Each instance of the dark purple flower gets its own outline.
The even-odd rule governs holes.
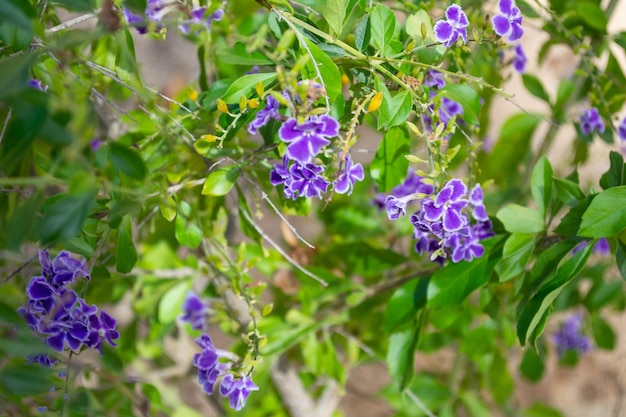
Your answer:
[[[117,320],[104,311],[100,311],[100,326],[98,330],[99,335],[112,347],[117,347],[115,340],[119,339],[119,333],[116,329],[117,324]]]
[[[470,191],[469,198],[470,205],[474,208],[472,212],[474,219],[480,222],[485,222],[489,220],[483,200],[483,192],[480,184],[476,184],[472,190]]]
[[[275,186],[285,183],[292,178],[288,167],[289,163],[289,159],[284,155],[282,164],[275,164],[273,169],[270,172],[270,183]]]
[[[140,15],[136,14],[132,12],[126,8],[122,8],[123,14],[126,21],[128,25],[135,27],[135,28],[139,34],[146,34],[148,30],[147,24],[145,23],[145,19]]]
[[[335,185],[335,191],[340,194],[351,194],[355,183],[364,179],[364,171],[361,163],[354,164],[349,153],[344,159],[345,165],[337,179]]]
[[[604,255],[610,255],[611,251],[609,241],[605,238],[599,238],[594,246],[593,251],[595,254]]]
[[[559,357],[562,357],[567,350],[573,350],[579,353],[585,353],[591,351],[591,342],[582,332],[582,313],[576,313],[565,320],[561,327],[554,335],[553,340],[556,346]]]
[[[37,79],[30,79],[27,83],[27,84],[29,87],[37,89],[41,91],[47,91],[48,87],[49,86],[44,85],[43,82]]]
[[[445,246],[450,248],[452,252],[451,258],[453,263],[458,263],[464,260],[471,261],[475,258],[481,257],[484,253],[484,247],[479,243],[479,239],[471,233],[472,229],[468,227],[464,230],[451,234],[445,241]]]
[[[221,382],[219,391],[222,396],[229,398],[229,406],[236,411],[238,411],[243,408],[248,397],[251,391],[258,390],[258,387],[253,383],[251,379],[244,375],[237,379],[230,373],[225,375]]]
[[[197,28],[195,32],[197,34],[202,29],[210,30],[212,21],[219,21],[224,17],[224,12],[222,9],[218,9],[208,16],[205,16],[207,8],[205,7],[199,7],[197,8],[191,9],[190,14],[191,18],[179,24],[179,28],[182,33],[186,35],[190,33],[192,28]]]
[[[294,199],[303,196],[308,198],[315,197],[321,198],[322,194],[326,192],[330,183],[320,175],[323,171],[323,167],[315,165],[311,163],[301,164],[295,161],[289,169],[290,179],[285,184],[284,192],[286,197]]]
[[[52,262],[52,267],[53,277],[51,281],[57,288],[72,283],[79,277],[83,277],[90,280],[90,275],[87,269],[87,265],[85,260],[79,261],[71,257],[68,251],[61,251]]]
[[[93,153],[96,153],[100,148],[104,142],[101,138],[94,138],[94,139],[90,141],[90,147]]]
[[[514,49],[516,54],[512,62],[514,68],[517,72],[521,74],[525,73],[525,69],[527,61],[527,58],[524,52],[523,48],[521,44],[517,44]]]
[[[205,371],[209,370],[215,367],[218,362],[219,356],[215,347],[211,339],[206,333],[197,338],[196,343],[204,350],[199,354],[195,354],[193,360],[193,365],[200,370]]]
[[[622,141],[626,141],[626,117],[624,117],[620,123],[617,128],[617,132],[619,137]]]
[[[460,211],[468,205],[468,200],[463,198],[467,192],[467,188],[461,180],[457,179],[453,179],[448,182],[432,200],[426,200],[421,204],[424,211],[424,218],[431,222],[442,220],[444,230],[448,232],[454,232],[459,230],[467,224],[467,217]]]
[[[183,304],[183,315],[180,319],[184,322],[189,323],[194,330],[202,330],[204,326],[205,321],[208,310],[204,302],[193,292],[189,291]]]
[[[280,105],[278,101],[271,95],[266,96],[266,105],[264,109],[257,112],[255,119],[249,124],[248,129],[249,134],[257,134],[259,129],[268,123],[270,119],[279,119],[280,115],[278,111]]]
[[[27,356],[28,362],[26,363],[36,363],[42,366],[48,367],[52,367],[58,363],[58,360],[51,358],[49,355],[45,354],[37,354],[35,355]]]
[[[446,83],[444,78],[444,74],[438,71],[434,70],[429,70],[425,78],[424,83],[425,87],[433,87],[437,89],[445,88]]]
[[[520,39],[523,35],[524,31],[521,25],[522,21],[522,17],[520,9],[515,6],[514,0],[500,0],[498,4],[500,14],[495,15],[492,20],[495,33],[501,37],[508,36],[510,41],[515,41]]]
[[[339,132],[339,122],[329,115],[311,116],[300,125],[295,118],[288,119],[281,127],[278,132],[279,137],[285,142],[289,143],[285,154],[291,159],[299,162],[304,165],[320,152],[322,147],[330,144],[329,138],[337,136]]]
[[[431,195],[434,191],[434,186],[430,183],[424,180],[424,178],[411,171],[410,171],[404,181],[400,184],[392,189],[390,193],[393,197],[399,198],[418,193],[418,194]],[[378,192],[372,202],[373,205],[377,206],[379,210],[382,210],[385,206],[386,195]]]
[[[603,133],[605,129],[605,125],[604,122],[600,116],[597,108],[593,107],[594,108],[587,109],[583,111],[579,118],[580,126],[581,130],[584,135],[589,135],[597,130],[599,133]]]
[[[464,44],[467,42],[467,32],[466,27],[470,24],[465,13],[459,5],[453,4],[446,9],[446,20],[441,20],[437,21],[434,27],[435,38],[445,47],[449,47],[455,44],[459,37],[461,37]]]

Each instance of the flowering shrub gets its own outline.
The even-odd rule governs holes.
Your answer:
[[[351,0],[308,1],[122,0],[6,0],[0,7],[0,237],[3,270],[0,297],[0,415],[115,416],[288,415],[294,417],[356,415],[341,399],[353,389],[352,370],[366,363],[384,363],[390,383],[374,393],[395,416],[508,415],[554,416],[572,405],[543,397],[520,399],[515,389],[520,379],[538,383],[551,356],[568,367],[618,343],[608,316],[626,306],[622,279],[626,277],[625,76],[617,53],[626,50],[626,33],[610,29],[617,5],[585,0],[530,2],[523,0],[453,3]],[[195,64],[196,78],[160,89],[146,81],[155,68],[136,58],[147,43],[164,55],[167,69],[175,67],[163,40],[176,36],[196,49],[184,62]],[[571,51],[570,70],[556,84],[546,81],[544,68],[555,44]],[[432,368],[414,359],[449,353],[455,360]],[[511,93],[508,80],[519,81],[535,102]],[[590,147],[605,166],[590,162]]]

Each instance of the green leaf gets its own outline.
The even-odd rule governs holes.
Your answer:
[[[544,218],[539,211],[516,204],[509,204],[498,211],[496,217],[503,223],[506,230],[511,233],[541,233],[545,228],[545,223]]]
[[[421,326],[417,322],[413,327],[399,332],[393,333],[389,336],[389,345],[386,357],[387,367],[395,385],[401,390],[411,383],[414,372],[414,365],[415,350],[419,342]]]
[[[531,18],[538,18],[541,16],[524,0],[517,0],[515,3],[519,8],[523,15],[528,17]]]
[[[598,194],[593,200],[583,215],[578,235],[584,237],[598,238],[615,236],[626,227],[626,186],[617,186],[609,189]]]
[[[526,276],[525,282],[525,286],[529,288],[526,292],[528,293],[528,300],[534,293],[534,291],[531,292],[532,288],[539,288],[546,280],[550,276],[554,274],[560,262],[578,243],[571,241],[565,241],[550,247],[540,253],[533,267]]]
[[[626,245],[619,239],[616,251],[616,263],[621,275],[622,279],[626,280]]]
[[[79,11],[86,12],[92,11],[96,8],[93,0],[52,0],[51,2],[59,5],[69,10]]]
[[[248,51],[245,45],[241,43],[237,43],[231,47],[225,47],[221,48],[217,51],[216,58],[219,62],[234,65],[270,65],[274,63],[259,51]]]
[[[27,82],[30,78],[30,68],[38,58],[41,51],[37,49],[31,52],[15,55],[8,58],[4,58],[0,60],[0,99],[7,97],[19,91],[25,87]]]
[[[539,381],[543,375],[545,368],[544,362],[542,357],[537,353],[535,349],[531,348],[527,348],[524,353],[524,355],[520,364],[520,370],[522,375],[527,379],[533,382]]]
[[[177,241],[182,245],[188,247],[192,249],[196,249],[200,244],[204,235],[202,229],[198,226],[196,222],[192,221],[186,221],[181,215],[177,215],[175,222],[175,236]]]
[[[533,405],[529,408],[523,411],[523,417],[563,417],[563,414],[557,410],[545,404],[538,403]]]
[[[223,196],[229,193],[233,187],[239,175],[239,168],[235,165],[218,169],[210,173],[205,182],[202,191],[202,195],[219,196]]]
[[[593,285],[585,297],[584,304],[591,311],[598,310],[605,306],[617,297],[623,294],[624,286],[624,282],[620,280],[607,281],[609,282],[600,281]]]
[[[163,324],[167,324],[175,322],[177,317],[181,314],[183,302],[190,287],[188,282],[184,281],[173,286],[166,291],[161,298],[158,305],[158,321]]]
[[[371,39],[371,43],[373,46],[381,51],[382,56],[387,56],[391,52],[390,43],[393,38],[397,23],[396,17],[390,8],[381,4],[377,4],[370,15]]]
[[[331,35],[338,36],[341,34],[346,16],[346,12],[347,0],[327,0],[322,10],[323,16],[327,22],[331,31]]]
[[[575,85],[571,80],[565,78],[559,83],[556,100],[554,105],[555,113],[560,113],[563,107],[568,101],[573,93]]]
[[[384,127],[392,127],[403,124],[408,118],[412,109],[413,102],[411,93],[405,90],[399,93],[391,99],[391,103],[387,106],[381,106],[381,116],[379,120],[388,120]],[[389,112],[383,116],[382,112]]]
[[[356,28],[355,37],[355,44],[360,52],[364,51],[370,43],[371,39],[371,28],[369,22],[369,16],[364,17],[358,24]]]
[[[538,78],[532,75],[528,74],[523,74],[522,78],[525,88],[534,96],[539,98],[549,104],[550,103],[550,99],[543,86]]]
[[[537,162],[533,170],[531,182],[531,190],[533,198],[539,209],[539,212],[543,218],[548,211],[548,209],[552,195],[553,185],[552,177],[553,173],[551,165],[546,157],[542,156]]]
[[[625,166],[623,158],[621,154],[612,150],[610,153],[610,167],[608,171],[603,174],[600,180],[600,184],[604,190],[609,188],[624,185],[626,177],[625,174]]]
[[[274,81],[276,77],[276,72],[270,72],[268,73],[250,74],[244,75],[233,82],[228,88],[221,98],[228,104],[235,104],[239,103],[242,96],[249,97],[254,90],[258,82],[260,82],[265,86]]]
[[[34,364],[17,367],[6,367],[0,371],[0,385],[4,387],[4,392],[20,396],[27,396],[46,393],[55,385],[51,377],[56,376],[58,370],[41,366]]]
[[[64,240],[78,235],[85,220],[94,201],[95,192],[89,192],[79,195],[58,195],[50,198],[44,205],[44,216],[38,229],[39,235],[43,244],[48,244],[58,240]]]
[[[146,166],[141,157],[133,150],[125,146],[115,142],[110,142],[108,147],[109,149],[109,158],[113,166],[114,166],[127,176],[134,179],[141,180],[146,176],[148,171]]]
[[[494,353],[492,348],[492,352],[490,352],[493,356],[492,362],[488,372],[488,378],[489,384],[494,400],[500,404],[505,404],[510,397],[514,390],[514,382],[509,370],[508,361],[503,358],[501,354],[497,351]]]
[[[139,68],[136,60],[134,43],[130,30],[126,29],[116,32],[115,36],[117,43],[118,51],[117,49],[115,64],[116,72],[120,79],[130,84],[133,83],[140,82]]]
[[[500,283],[514,278],[522,274],[533,252],[538,239],[536,235],[532,234],[518,233],[512,233],[505,243],[501,260],[496,264],[495,269],[500,279]]]
[[[410,153],[410,140],[407,132],[405,128],[395,127],[387,131],[380,144],[376,154],[370,165],[370,173],[372,177],[376,182],[380,192],[387,192],[403,181],[407,174],[409,163],[404,156]]]
[[[479,124],[479,119],[478,115],[482,106],[480,102],[480,98],[477,92],[470,86],[462,84],[448,84],[436,95],[441,97],[442,96],[455,101],[462,105],[464,110],[463,120],[470,124]]]
[[[519,166],[523,161],[528,151],[531,138],[538,124],[541,119],[534,115],[524,113],[520,113],[513,116],[504,123],[498,136],[501,140],[497,141],[491,154],[482,156],[480,165],[483,172],[483,177],[493,179],[499,184],[503,184],[511,178],[517,176]]]
[[[574,3],[575,9],[577,13],[588,26],[602,33],[606,33],[606,28],[608,21],[607,17],[603,10],[594,2],[586,0],[580,0]]]
[[[566,213],[557,227],[554,232],[563,236],[571,238],[576,236],[581,224],[583,214],[584,214],[596,195],[590,195],[590,196],[580,201]]]
[[[408,324],[413,323],[417,313],[425,304],[425,296],[429,280],[427,279],[415,279],[405,284],[394,292],[391,298],[387,304],[383,318],[383,330],[390,332]]]
[[[579,185],[574,182],[565,179],[553,178],[557,194],[559,200],[571,207],[573,207],[577,205],[579,201],[583,200],[585,196]]]
[[[132,228],[131,219],[128,215],[123,217],[123,218],[118,229],[118,236],[116,250],[116,270],[121,273],[129,273],[137,262],[137,254],[132,237]]]
[[[418,45],[436,43],[433,26],[432,19],[426,10],[421,9],[415,13],[408,16],[406,21],[405,28],[408,35],[415,39]],[[426,38],[423,38],[422,33],[422,28],[425,29]],[[440,47],[438,45],[434,48]]]
[[[592,331],[595,343],[599,348],[608,350],[612,350],[615,348],[616,340],[616,334],[608,323],[598,314],[594,314],[591,321]]]
[[[563,289],[581,270],[584,266],[591,252],[592,246],[588,245],[562,264],[558,269],[553,278],[544,283],[536,294],[526,303],[522,305],[519,311],[517,327],[517,333],[519,341],[523,345],[530,342],[534,345],[536,340],[543,332],[551,308],[554,301]]]
[[[342,89],[341,79],[341,75],[337,66],[329,56],[316,45],[307,38],[306,37],[306,42],[312,56],[316,63],[322,78],[323,83],[326,89],[326,92],[330,101],[334,102],[341,93]],[[317,72],[312,62],[310,60],[305,67],[309,79],[314,79],[318,78]]]

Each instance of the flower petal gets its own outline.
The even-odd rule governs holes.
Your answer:
[[[452,36],[453,32],[453,27],[447,21],[441,20],[435,23],[434,30],[435,36],[437,40],[445,45],[449,41]]]
[[[511,30],[511,25],[507,17],[500,15],[495,15],[492,20],[493,27],[496,34],[503,37],[508,35]]]

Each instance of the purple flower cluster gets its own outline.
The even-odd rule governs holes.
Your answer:
[[[569,350],[577,351],[579,353],[588,353],[591,349],[591,342],[582,332],[582,313],[578,313],[567,318],[558,331],[553,335],[553,340],[557,348],[557,352],[560,358]]]
[[[163,26],[161,22],[166,15],[179,7],[177,2],[169,0],[147,0],[146,8],[143,16],[132,12],[123,7],[123,15],[128,25],[134,26],[138,33],[145,34],[148,32],[150,23],[156,23],[156,32],[160,31]],[[210,31],[212,22],[221,20],[224,16],[224,12],[221,8],[207,15],[207,7],[196,7],[188,11],[188,15],[189,19],[182,21],[179,25],[180,32],[187,35],[193,32],[196,33],[203,29]]]
[[[62,251],[51,261],[48,250],[40,250],[39,255],[39,260],[42,267],[42,274],[31,278],[26,288],[28,300],[18,311],[25,319],[33,331],[42,338],[49,347],[58,352],[63,352],[66,348],[78,353],[83,347],[96,349],[102,354],[102,340],[112,346],[116,346],[115,340],[119,338],[119,334],[116,330],[117,321],[105,312],[99,311],[97,306],[88,304],[73,290],[67,287],[77,279],[82,277],[88,280],[90,277],[85,260],[79,261],[71,257],[68,252]],[[35,355],[29,360],[44,365],[53,365],[56,361],[44,355]]]
[[[198,345],[202,348],[202,352],[194,355],[193,364],[198,370],[198,381],[202,388],[207,394],[212,395],[214,391],[215,384],[219,382],[219,393],[224,397],[228,398],[230,407],[237,411],[244,407],[247,399],[251,391],[259,390],[258,388],[247,375],[243,375],[235,374],[232,370],[232,362],[222,361],[227,355],[215,347],[211,339],[207,334],[202,334],[196,341]]]
[[[502,37],[508,36],[510,41],[515,41],[520,39],[523,35],[524,31],[521,25],[522,21],[522,17],[520,9],[515,6],[514,0],[499,0],[498,5],[500,13],[495,15],[492,20],[493,27],[496,34]]]
[[[411,221],[414,227],[415,249],[420,254],[431,252],[431,259],[442,263],[449,255],[455,264],[464,260],[470,261],[483,255],[484,249],[479,241],[493,235],[492,226],[484,206],[482,189],[478,183],[469,193],[467,187],[460,179],[452,179],[435,195],[433,185],[424,183],[420,177],[420,186],[416,187],[416,191],[400,197],[392,194],[385,199],[385,208],[390,220],[395,220],[406,214],[407,203],[414,201],[419,201],[422,207],[411,216]],[[476,221],[472,224],[468,213],[471,208],[471,217]]]
[[[463,106],[459,103],[446,97],[443,97],[439,106],[437,116],[438,121],[444,124],[444,129],[447,129],[449,124],[454,117],[461,116],[464,114]],[[435,90],[445,87],[446,83],[442,73],[431,69],[427,74],[424,81],[424,85],[432,88]],[[430,117],[435,115],[435,104],[433,103],[428,106],[429,112],[424,115],[424,119],[427,129],[432,132],[436,129],[435,121]],[[431,98],[435,97],[436,95],[435,91],[431,91],[430,94]]]
[[[208,307],[194,292],[189,291],[183,304],[183,315],[180,317],[182,322],[189,323],[194,330],[203,330],[208,312],[209,312]]]
[[[597,108],[593,107],[594,108],[587,109],[583,111],[579,118],[580,126],[581,130],[584,135],[589,135],[596,131],[602,134],[605,130],[605,126],[604,122],[600,116]]]
[[[198,34],[202,28],[210,32],[212,21],[219,21],[224,17],[224,12],[222,9],[218,9],[207,16],[207,7],[199,7],[190,10],[190,19],[184,21],[178,26],[181,32],[186,35],[191,33],[192,28],[197,28],[194,33]]]
[[[453,4],[448,7],[445,13],[447,19],[437,21],[434,27],[434,33],[437,40],[445,47],[453,46],[460,37],[462,39],[464,44],[467,43],[467,27],[469,23],[468,19],[465,13],[459,5]]]

